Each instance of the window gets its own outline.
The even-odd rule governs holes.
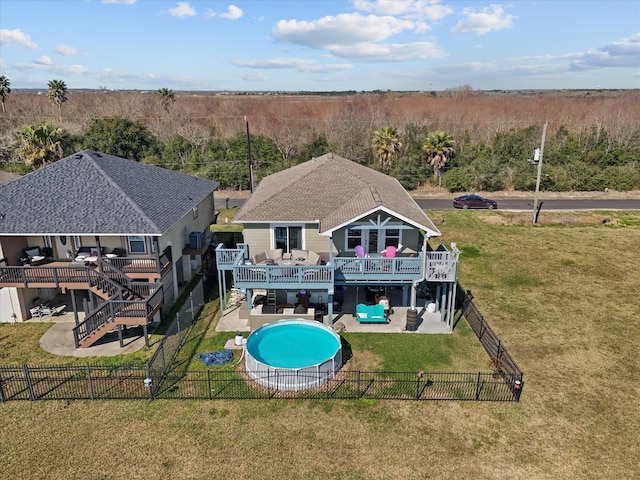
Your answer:
[[[129,251],[132,253],[146,253],[145,241],[143,236],[129,236],[128,241]]]
[[[292,249],[302,249],[302,226],[279,226],[274,228],[274,241],[276,249],[282,248],[284,252],[291,252]]]
[[[74,245],[77,251],[82,245],[80,236],[77,236],[77,235],[73,237]]]
[[[393,246],[397,248],[401,243],[400,238],[400,229],[387,229],[385,232],[385,246]]]
[[[362,243],[362,231],[360,230],[349,229],[347,232],[347,236],[346,240],[348,245],[346,246],[347,250],[354,250],[356,246],[361,245]]]
[[[51,236],[44,236],[44,247],[48,248],[52,248],[52,243]]]
[[[198,206],[194,206],[192,209],[194,219],[198,218]]]

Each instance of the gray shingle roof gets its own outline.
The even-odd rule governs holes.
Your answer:
[[[85,150],[72,155],[10,182],[0,185],[0,235],[87,234],[104,235],[141,234],[145,235],[162,234],[207,196],[217,189],[219,183],[90,150]]]
[[[241,208],[233,221],[241,223],[262,222],[320,222],[320,233],[327,233],[369,212],[385,209],[418,227],[429,231],[429,236],[439,236],[440,232],[395,178],[331,153],[322,156],[269,176],[263,178],[254,193]]]

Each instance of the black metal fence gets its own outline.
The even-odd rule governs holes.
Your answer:
[[[118,367],[85,365],[85,366],[70,365],[64,366],[32,366],[25,365],[14,367],[0,367],[0,401],[21,400],[66,400],[121,399],[149,399],[151,392],[145,386],[146,370],[145,366],[132,366]]]
[[[184,375],[173,378],[169,374],[153,392],[155,398],[193,399],[268,399],[272,398],[285,399],[355,399],[404,400],[455,400],[512,402],[517,400],[512,390],[502,377],[493,373],[482,372],[462,373],[440,372],[389,372],[342,371],[327,374],[333,378],[319,378],[320,386],[304,390],[295,390],[298,380],[296,372],[278,372],[278,384],[289,386],[284,389],[276,389],[263,386],[252,380],[246,371],[208,371],[189,371]]]
[[[297,391],[297,372],[277,372],[279,385],[287,385],[285,389],[268,388],[253,380],[248,372],[235,369],[183,371],[171,367],[187,333],[204,303],[204,289],[200,281],[176,316],[150,361],[142,366],[28,366],[0,367],[0,402],[15,400],[155,399],[268,399],[272,398],[293,399],[352,399],[411,400],[445,400],[519,402],[523,386],[523,374],[473,302],[473,295],[459,286],[458,306],[488,354],[493,368],[491,372],[369,372],[344,370],[317,374],[327,376],[315,382],[321,386]]]
[[[510,386],[519,399],[524,384],[523,377],[524,373],[520,369],[499,338],[492,329],[473,301],[473,296],[469,290],[465,290],[458,284],[457,290],[458,294],[457,303],[458,307],[487,353],[490,359],[490,365],[494,373],[501,375]]]
[[[30,367],[25,365],[21,367],[0,367],[0,401],[23,400],[166,399],[198,399],[203,400],[226,399],[343,399],[430,400],[497,401],[508,402],[517,401],[519,397],[500,374],[483,372],[456,373],[446,372],[383,372],[339,371],[331,379],[321,379],[320,386],[305,390],[278,390],[260,385],[251,379],[247,372],[239,370],[214,371],[210,370],[189,371],[175,376],[168,374],[150,382],[145,367],[65,366],[48,366]],[[297,381],[296,374],[279,372],[279,384],[283,382],[283,376],[288,377],[286,381],[294,389]]]
[[[151,358],[147,363],[148,372],[160,372],[163,376],[167,372],[182,344],[184,338],[189,329],[193,324],[204,304],[204,284],[202,278],[196,285],[190,293],[189,297],[176,314],[175,318],[165,333],[157,349]]]

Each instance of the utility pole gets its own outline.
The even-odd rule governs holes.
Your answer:
[[[253,193],[254,189],[253,172],[252,160],[251,155],[250,140],[249,123],[245,115],[244,118],[246,125],[247,145],[248,163],[249,175],[250,193]]]
[[[537,176],[533,208],[533,222],[534,226],[537,222],[538,214],[538,198],[541,179],[541,174],[545,141],[547,127],[549,122],[547,120],[544,125],[543,130],[541,142],[541,147],[534,150],[534,156],[533,161],[530,162],[537,165]]]

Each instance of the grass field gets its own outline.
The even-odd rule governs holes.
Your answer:
[[[525,387],[520,403],[377,401],[155,401],[10,402],[0,405],[0,460],[4,479],[213,479],[488,479],[632,479],[640,477],[640,365],[637,354],[640,336],[640,297],[640,214],[624,212],[566,214],[543,212],[538,226],[529,225],[529,216],[500,212],[443,211],[430,213],[443,233],[443,242],[456,241],[461,252],[460,282],[475,295],[475,301],[525,373]],[[357,339],[350,339],[355,355],[364,348]]]

